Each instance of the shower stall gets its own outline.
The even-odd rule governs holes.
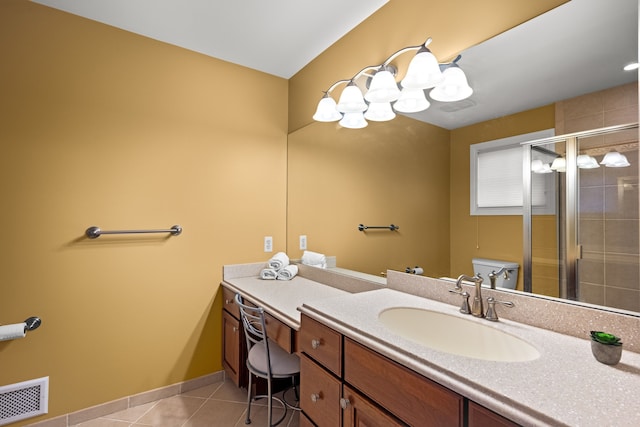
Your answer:
[[[523,143],[523,242],[523,278],[525,291],[554,296],[636,312],[640,311],[640,237],[638,125],[635,123],[580,132]]]

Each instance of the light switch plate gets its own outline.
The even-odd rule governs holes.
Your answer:
[[[299,249],[302,250],[306,250],[307,248],[307,236],[305,235],[300,235],[299,238]]]

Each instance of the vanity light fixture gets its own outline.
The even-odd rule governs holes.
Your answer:
[[[377,121],[388,121],[396,117],[395,111],[405,113],[413,113],[425,110],[431,106],[425,94],[425,89],[433,89],[428,93],[432,99],[442,102],[452,102],[462,100],[470,96],[473,92],[464,73],[457,63],[461,58],[460,54],[450,63],[440,64],[428,48],[432,40],[428,38],[423,45],[405,47],[397,51],[381,64],[363,68],[351,78],[337,81],[326,90],[316,109],[313,119],[322,122],[331,122],[338,121],[341,126],[349,128],[361,128],[367,125],[366,120]],[[399,84],[395,79],[398,70],[390,63],[398,56],[409,51],[418,51],[409,64],[406,74]],[[346,84],[337,104],[330,94],[340,84]],[[368,79],[368,89],[364,95],[356,82],[365,75]]]

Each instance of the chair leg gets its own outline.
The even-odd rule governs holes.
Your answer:
[[[273,406],[272,395],[272,383],[271,379],[267,379],[268,400],[268,426],[271,427],[273,426],[272,421],[272,410]]]
[[[295,399],[296,402],[299,402],[299,393],[298,388],[296,382],[296,376],[292,376],[292,383],[294,391]]]
[[[252,378],[253,376],[250,372],[249,375],[248,385],[247,392],[247,413],[245,421],[245,424],[251,424],[250,414],[251,410],[252,390]]]

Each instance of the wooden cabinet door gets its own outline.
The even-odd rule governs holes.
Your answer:
[[[472,401],[469,401],[468,410],[468,427],[517,427],[517,424]]]
[[[222,313],[223,329],[223,365],[228,376],[238,387],[243,379],[243,362],[241,340],[242,339],[239,320],[230,315],[225,309]]]
[[[340,405],[341,383],[332,375],[327,371],[305,355],[301,355],[300,360],[300,406],[302,410],[317,427],[339,427],[341,422],[341,409]]]
[[[343,427],[403,427],[407,425],[388,414],[366,398],[347,385],[344,385],[341,403],[343,410]]]
[[[350,339],[344,338],[344,380],[403,421],[412,426],[428,427],[455,427],[462,426],[463,418],[464,400],[462,396],[373,351]]]

